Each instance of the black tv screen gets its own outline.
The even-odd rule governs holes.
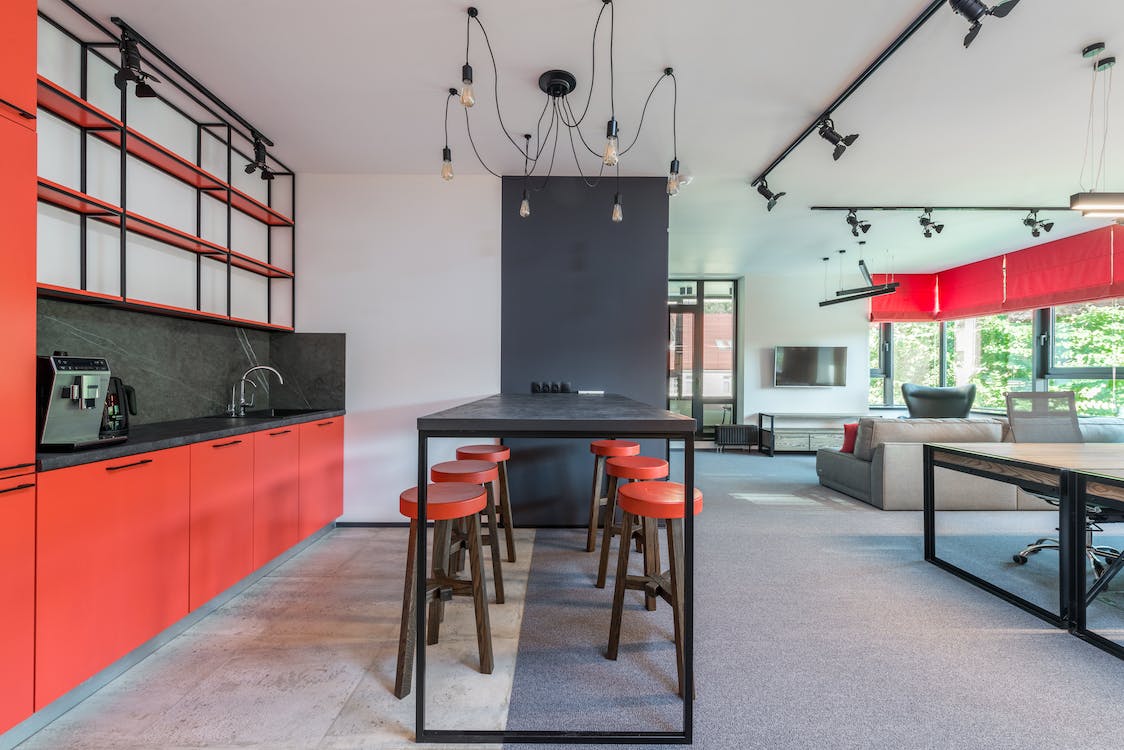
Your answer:
[[[846,385],[847,347],[806,347],[776,346],[775,354],[774,385],[780,387],[792,386],[815,387],[840,387]]]

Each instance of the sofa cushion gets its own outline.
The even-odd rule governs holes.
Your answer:
[[[1119,443],[1124,442],[1124,419],[1113,417],[1080,418],[1079,425],[1085,442],[1102,443]]]
[[[844,440],[840,452],[847,453],[854,453],[858,427],[858,423],[844,424]]]
[[[856,458],[851,454],[831,449],[819,449],[816,456],[816,469],[820,484],[870,503],[871,499],[871,463]]]
[[[865,418],[860,421],[854,456],[866,461],[872,460],[876,448],[883,443],[972,442],[1000,442],[1002,438],[1002,421],[995,419],[895,419]]]

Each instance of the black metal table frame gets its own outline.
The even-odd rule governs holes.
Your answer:
[[[587,431],[559,430],[450,429],[418,429],[418,529],[425,529],[427,521],[428,439],[433,438],[472,437],[481,438],[553,438],[594,439],[609,438],[659,439],[684,443],[684,634],[684,685],[694,686],[693,643],[694,608],[693,603],[694,518],[691,500],[694,493],[694,432],[648,431],[591,434]],[[420,634],[416,641],[416,741],[420,743],[503,743],[570,744],[691,744],[693,735],[693,703],[691,690],[683,690],[683,724],[681,732],[633,731],[610,732],[583,730],[530,731],[484,730],[438,730],[425,728],[425,637]],[[417,548],[417,602],[424,602],[426,591],[427,534],[420,533]],[[426,606],[416,607],[416,633],[426,634]]]
[[[1097,596],[1124,567],[1124,555],[1109,566],[1092,587],[1087,587],[1085,575],[1075,575],[1073,590],[1074,598],[1074,620],[1070,629],[1074,635],[1124,660],[1124,645],[1106,638],[1087,628],[1087,608]],[[1074,528],[1080,530],[1085,529],[1087,501],[1111,505],[1117,508],[1124,507],[1119,500],[1089,493],[1088,486],[1091,482],[1124,490],[1124,480],[1098,475],[1094,472],[1075,472],[1075,479]],[[1083,538],[1080,545],[1075,545],[1075,571],[1085,571],[1084,544]]]
[[[1077,472],[959,449],[925,444],[923,450],[923,477],[924,559],[929,562],[1060,628],[1071,628],[1075,613],[1075,570],[1085,570],[1075,565],[1075,553],[1079,549],[1083,560],[1084,548],[1083,533],[1080,544],[1075,544],[1075,529],[1083,529],[1084,505],[1072,501],[1076,496]],[[936,555],[935,497],[934,468],[943,468],[1015,485],[1027,491],[1056,497],[1059,501],[1059,613],[1052,612],[989,581],[973,574]],[[957,455],[1055,477],[1056,484],[1035,482],[938,458],[940,453]],[[1075,509],[1080,504],[1082,523],[1078,526]]]

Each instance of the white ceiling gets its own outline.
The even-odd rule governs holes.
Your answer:
[[[679,82],[679,157],[696,181],[671,203],[671,269],[676,274],[806,273],[822,267],[821,258],[843,248],[859,252],[841,214],[810,212],[811,205],[1067,205],[1069,193],[1078,191],[1092,74],[1079,50],[1095,40],[1124,56],[1124,4],[1118,0],[1026,0],[1006,19],[989,18],[971,50],[961,48],[966,21],[944,7],[834,115],[838,130],[862,135],[840,162],[832,162],[830,146],[813,135],[769,177],[770,187],[789,193],[771,215],[748,183],[928,4],[925,0],[809,0],[782,2],[759,0],[616,0],[616,100],[623,141],[630,142],[645,96],[664,66],[674,65]],[[277,155],[298,172],[432,174],[438,184],[446,88],[458,85],[465,30],[464,0],[239,0],[78,0],[99,21],[118,14],[274,139]],[[561,66],[578,76],[575,106],[584,106],[590,71],[590,39],[600,0],[475,0],[496,52],[505,122],[513,133],[532,131],[544,100],[536,81],[542,70]],[[923,240],[915,212],[864,214],[873,224],[863,251],[873,271],[929,272],[1033,244],[1020,214],[970,213],[935,215],[948,226],[938,238]],[[477,144],[490,166],[506,174],[522,173],[522,160],[496,127],[491,66],[477,29],[471,47],[478,101],[472,113]],[[653,100],[639,145],[622,160],[622,175],[664,175],[671,156],[670,89],[665,82]],[[601,142],[609,108],[604,43],[586,136],[592,145]],[[462,108],[450,110],[450,141],[458,174],[482,173],[465,138]],[[1041,217],[1058,222],[1046,241],[1100,226],[1069,212]],[[1110,151],[1107,188],[1124,189],[1121,158]],[[576,174],[568,143],[559,145],[556,174]],[[1115,124],[1124,123],[1123,93],[1111,101]],[[584,170],[597,162],[585,153]]]

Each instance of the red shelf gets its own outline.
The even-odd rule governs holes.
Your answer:
[[[198,237],[131,212],[126,212],[126,229],[131,232],[137,233],[184,250],[210,256],[225,256],[228,252],[226,248]],[[111,220],[107,223],[117,223]]]
[[[231,258],[231,265],[270,278],[293,278],[294,274],[292,272],[235,251],[229,251]]]
[[[231,187],[231,203],[234,208],[249,216],[270,226],[293,226],[293,220],[283,215],[272,208],[233,187]]]
[[[291,332],[295,330],[292,326],[288,326],[277,324],[268,324],[248,319],[238,318],[232,316],[229,320],[234,323],[272,330]]]
[[[111,129],[118,130],[124,127],[120,121],[64,89],[46,78],[38,76],[37,102],[38,106],[78,127],[93,129]]]
[[[126,152],[177,179],[193,187],[205,190],[225,190],[225,183],[194,164],[131,128],[126,128]],[[117,147],[121,146],[122,130],[94,131],[97,137]]]
[[[38,199],[42,201],[79,214],[103,217],[120,217],[121,209],[117,206],[56,183],[40,178],[38,182]]]
[[[41,296],[59,297],[69,299],[81,298],[87,300],[92,300],[121,303],[123,299],[119,296],[55,285],[42,283],[38,283],[37,288]]]

